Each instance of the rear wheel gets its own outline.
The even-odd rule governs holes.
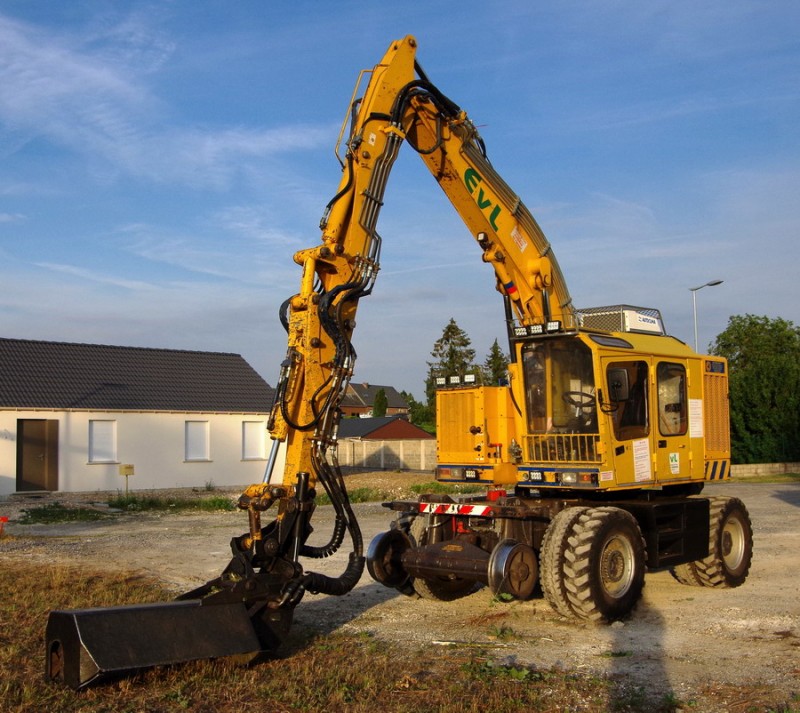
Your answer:
[[[643,538],[635,518],[629,512],[613,507],[588,509],[578,517],[567,540],[568,545],[565,551],[564,581],[570,606],[576,616],[589,620],[610,622],[623,617],[631,611],[640,598],[644,583],[646,554]]]
[[[672,571],[673,576],[681,583],[714,588],[734,588],[743,584],[748,575],[752,560],[753,546],[752,526],[746,506],[738,498],[720,497],[709,498],[710,506],[709,555],[705,558],[687,564],[676,566]]]
[[[440,577],[420,578],[422,577],[412,578],[411,583],[413,588],[421,598],[439,601],[452,601],[469,595],[476,589],[477,583],[471,580],[465,580],[454,575],[446,575]],[[426,518],[418,517],[412,521],[410,528],[411,539],[419,547],[425,546],[429,540],[429,532],[427,527]]]

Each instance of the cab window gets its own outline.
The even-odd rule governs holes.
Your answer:
[[[597,412],[592,355],[591,350],[578,339],[555,339],[526,345],[522,353],[525,377],[529,433],[597,433]]]
[[[615,436],[619,441],[643,438],[649,434],[648,400],[648,364],[643,361],[612,362],[608,367],[606,373],[608,391],[611,401],[611,407],[607,409],[611,417]]]
[[[657,380],[659,433],[664,436],[685,435],[688,426],[686,384],[686,370],[682,364],[663,362],[658,364],[656,374]]]

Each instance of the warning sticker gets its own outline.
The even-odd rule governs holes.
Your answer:
[[[639,439],[632,442],[634,470],[634,476],[636,482],[648,481],[652,480],[652,474],[650,458],[649,439]]]

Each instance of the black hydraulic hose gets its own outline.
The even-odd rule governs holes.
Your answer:
[[[304,575],[302,583],[304,588],[313,594],[344,595],[354,588],[363,574],[366,558],[351,551],[347,569],[338,577],[334,578],[318,573],[311,572]]]
[[[321,230],[324,230],[327,225],[327,220],[334,205],[341,197],[345,195],[351,190],[353,183],[352,159],[352,154],[348,152],[347,157],[347,166],[342,168],[347,171],[347,181],[344,187],[331,198],[324,210],[319,226]]]
[[[289,329],[288,312],[291,300],[291,298],[287,298],[281,305],[279,309],[279,319],[281,324],[287,333],[288,335]]]
[[[328,543],[322,546],[304,545],[300,551],[300,555],[314,559],[321,559],[329,557],[336,553],[343,542],[347,529],[347,524],[345,520],[337,514],[332,535]]]

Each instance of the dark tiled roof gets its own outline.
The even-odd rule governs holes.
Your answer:
[[[399,392],[392,386],[379,385],[364,383],[350,383],[348,391],[343,401],[344,405],[365,406],[370,407],[374,405],[376,395],[382,388],[387,396],[387,408],[397,408],[408,409],[408,404]]]
[[[15,408],[229,412],[264,413],[271,408],[273,391],[242,357],[236,354],[7,339],[0,338],[0,407]]]

